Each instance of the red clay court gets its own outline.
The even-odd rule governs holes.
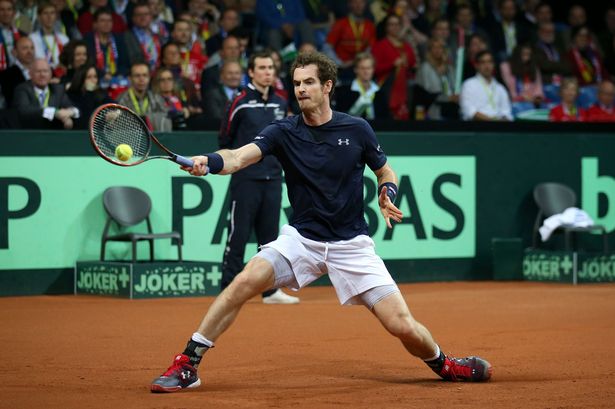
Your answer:
[[[444,351],[461,356],[474,354],[486,357],[494,366],[494,378],[487,384],[448,383],[439,380],[425,365],[407,355],[400,343],[388,334],[364,307],[340,307],[331,287],[310,287],[299,292],[303,302],[295,306],[263,305],[256,299],[248,303],[231,329],[205,357],[199,373],[204,385],[197,389],[173,394],[150,394],[149,382],[169,366],[175,353],[180,352],[213,298],[186,298],[139,300],[114,299],[92,296],[48,296],[0,298],[1,330],[0,408],[305,408],[611,408],[615,406],[615,284],[569,286],[565,284],[481,282],[404,284],[401,288],[416,318],[428,326]]]

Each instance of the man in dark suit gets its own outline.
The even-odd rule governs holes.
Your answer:
[[[73,106],[62,85],[58,84],[49,84],[52,76],[50,67],[46,59],[38,59],[33,62],[30,72],[30,80],[16,87],[14,96],[13,105],[18,111],[22,125],[32,129],[53,129],[61,126],[65,129],[73,129],[73,118],[79,118],[79,110]]]
[[[530,41],[531,37],[531,30],[525,26],[518,16],[516,4],[514,0],[499,0],[499,20],[493,20],[487,29],[491,43],[491,47],[497,63],[505,61],[512,55],[512,51],[516,46]]]
[[[0,71],[0,87],[2,88],[6,101],[6,105],[10,107],[12,105],[14,90],[20,84],[30,79],[29,71],[34,60],[35,51],[33,42],[29,37],[25,36],[18,39],[14,49],[13,48],[14,64],[5,70]]]
[[[210,58],[202,73],[201,82],[201,92],[217,84],[220,76],[222,62],[230,59],[239,60],[241,56],[241,50],[239,40],[237,37],[230,35],[223,40],[222,47],[218,52],[213,54]]]
[[[124,33],[124,39],[129,56],[131,65],[137,62],[143,62],[147,63],[152,71],[155,70],[160,60],[161,44],[161,40],[158,34],[154,33],[151,29],[152,17],[150,6],[146,3],[138,3],[134,5],[132,16],[132,28],[128,30]]]
[[[234,95],[238,92],[243,73],[240,63],[236,60],[227,60],[223,62],[220,74],[220,82],[207,88],[203,92],[202,101],[204,112],[204,117],[207,118],[209,129],[219,129],[223,117],[225,113],[228,102],[233,99]]]
[[[115,34],[112,30],[113,24],[112,13],[111,9],[103,8],[95,12],[93,18],[93,30],[84,36],[84,40],[87,45],[89,59],[94,62],[96,67],[101,74],[101,85],[104,90],[114,83],[119,83],[122,77],[128,75],[130,65],[129,58],[130,57],[124,41],[124,36]]]
[[[222,13],[219,22],[220,29],[218,33],[215,34],[206,40],[206,51],[208,56],[210,56],[217,52],[221,49],[223,40],[227,37],[232,30],[239,26],[240,22],[240,17],[238,11],[232,8],[227,8]]]

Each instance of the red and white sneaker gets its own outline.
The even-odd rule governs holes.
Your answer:
[[[492,367],[489,362],[479,357],[456,358],[446,356],[443,368],[439,374],[445,381],[464,381],[477,382],[488,381],[492,375]]]
[[[175,356],[173,364],[159,377],[154,380],[151,385],[151,392],[160,392],[167,393],[179,391],[183,389],[200,387],[201,382],[197,374],[197,370],[190,364],[190,359],[187,355],[179,354]]]

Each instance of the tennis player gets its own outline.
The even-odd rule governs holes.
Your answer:
[[[171,367],[151,383],[151,392],[173,392],[201,385],[197,370],[203,355],[231,325],[242,307],[248,300],[268,289],[286,287],[297,290],[328,273],[341,304],[361,304],[369,308],[390,334],[398,338],[409,353],[421,359],[441,377],[449,381],[485,381],[491,378],[492,368],[486,360],[476,357],[456,359],[445,355],[426,328],[413,318],[403,297],[380,257],[376,255],[363,213],[363,173],[366,165],[376,174],[379,186],[379,207],[388,227],[394,221],[401,222],[402,212],[393,204],[397,190],[397,178],[379,144],[373,131],[366,121],[330,109],[330,97],[336,82],[337,68],[335,63],[321,53],[299,54],[291,69],[295,93],[302,114],[275,121],[256,135],[253,142],[233,150],[223,150],[194,158],[194,167],[182,169],[196,176],[212,173],[231,174],[260,161],[265,155],[272,154],[280,161],[284,170],[289,198],[293,212],[288,225],[283,226],[277,239],[265,245],[247,264],[244,269],[215,300],[181,354],[176,355]]]

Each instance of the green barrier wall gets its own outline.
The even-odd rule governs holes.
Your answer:
[[[369,169],[364,180],[366,217],[379,254],[384,258],[393,276],[400,282],[492,279],[491,238],[521,238],[529,246],[536,209],[531,195],[533,187],[539,182],[554,181],[566,183],[577,191],[581,206],[598,222],[607,226],[612,249],[615,224],[615,136],[605,133],[503,133],[379,132],[378,137],[400,179],[398,204],[405,215],[404,222],[387,231],[378,211],[375,179]],[[76,261],[98,260],[100,251],[100,237],[105,219],[101,198],[104,188],[115,185],[131,185],[140,187],[151,195],[154,205],[152,221],[156,231],[178,230],[184,233],[184,259],[218,264],[221,260],[226,234],[228,176],[190,177],[168,161],[152,161],[133,168],[116,167],[95,156],[85,132],[0,131],[3,146],[0,151],[0,295],[68,293],[73,291],[73,268]],[[162,134],[161,141],[179,154],[190,155],[216,149],[215,132]],[[128,259],[130,246],[109,243],[107,253],[108,259]],[[177,250],[169,243],[159,242],[156,249],[157,259],[174,259]],[[582,240],[582,246],[599,248],[599,240],[589,237]],[[288,202],[285,197],[282,222],[287,220]],[[147,258],[147,246],[143,244],[139,256]],[[257,249],[251,244],[247,258]]]

